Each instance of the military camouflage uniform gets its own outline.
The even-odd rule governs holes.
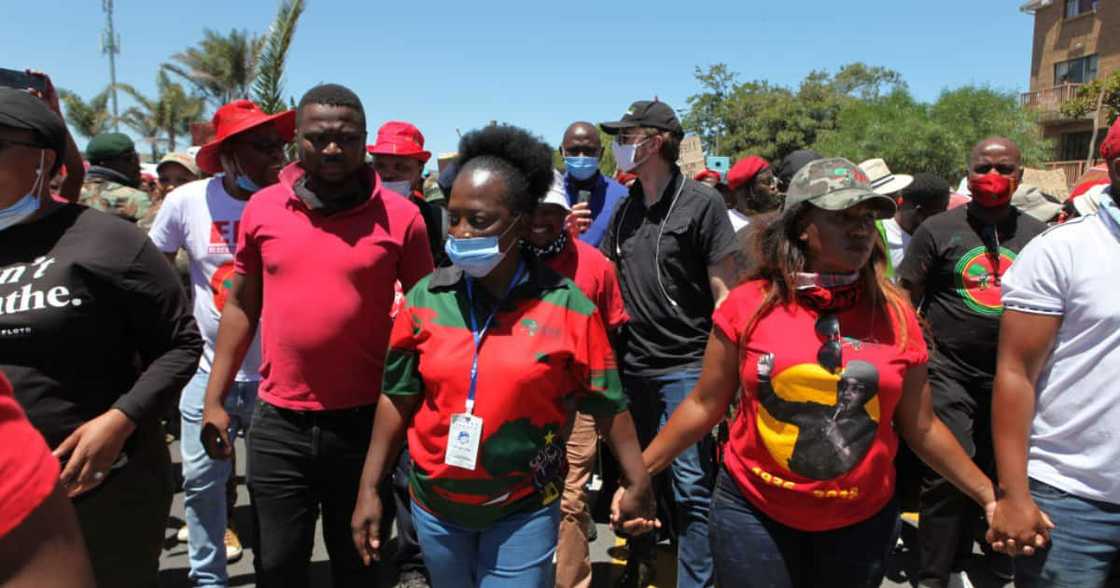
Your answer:
[[[144,217],[151,205],[150,196],[141,190],[102,178],[88,178],[83,185],[79,199],[79,203],[95,209],[111,213],[134,222],[139,219]]]

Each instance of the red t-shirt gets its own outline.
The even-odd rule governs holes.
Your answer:
[[[23,522],[53,491],[58,483],[61,467],[49,450],[43,437],[33,428],[13,396],[11,385],[4,376],[0,373],[0,537],[5,536]]]
[[[595,303],[608,329],[617,329],[629,320],[621,295],[614,264],[596,248],[579,240],[569,239],[568,243],[560,253],[546,260],[545,264],[558,273],[574,281],[578,288]]]
[[[839,313],[843,371],[835,375],[817,363],[817,353],[825,341],[814,329],[820,313],[800,305],[780,306],[763,316],[746,342],[742,342],[743,331],[764,298],[764,281],[751,281],[736,288],[714,314],[715,328],[739,346],[741,394],[740,408],[732,425],[724,463],[748,501],[781,524],[805,531],[826,531],[864,521],[882,509],[894,494],[894,458],[898,442],[891,420],[902,393],[904,372],[927,361],[927,350],[915,312],[906,304],[906,345],[901,350],[894,335],[893,320],[881,309],[873,313],[863,304]],[[836,407],[842,393],[850,397],[847,411]],[[773,363],[766,377],[767,358]]]
[[[293,185],[305,172],[296,162],[283,169],[278,183],[254,195],[243,211],[234,271],[242,274],[263,273],[262,354],[260,397],[274,406],[296,410],[337,410],[376,403],[391,326],[390,313],[397,279],[407,289],[434,269],[424,223],[417,208],[401,196],[382,194],[381,183],[371,171],[372,194],[366,202],[354,208],[327,216],[308,208],[293,190]]]

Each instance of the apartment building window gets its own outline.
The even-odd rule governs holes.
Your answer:
[[[1071,18],[1091,12],[1095,12],[1098,4],[1098,0],[1066,0],[1065,9],[1065,18]]]
[[[1055,85],[1087,83],[1096,79],[1098,72],[1098,55],[1091,55],[1080,58],[1055,64]]]

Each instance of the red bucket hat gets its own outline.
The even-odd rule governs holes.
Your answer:
[[[375,145],[367,146],[368,153],[375,155],[392,155],[406,157],[419,160],[424,164],[430,159],[431,153],[424,150],[424,135],[411,123],[400,121],[389,121],[379,128]]]
[[[215,174],[223,171],[219,156],[224,141],[237,134],[268,124],[275,124],[278,133],[282,139],[289,142],[293,139],[295,132],[295,110],[290,110],[271,115],[265,113],[249,100],[239,99],[222,106],[215,112],[212,121],[216,137],[200,149],[196,156],[196,165],[207,174]]]

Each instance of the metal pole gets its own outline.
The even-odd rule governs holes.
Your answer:
[[[115,64],[115,56],[119,51],[119,40],[114,31],[113,16],[113,0],[102,0],[103,9],[106,14],[107,20],[105,35],[103,42],[103,53],[107,53],[109,58],[110,76],[110,91],[113,115],[113,126],[115,131],[119,132],[119,120],[118,99]]]

